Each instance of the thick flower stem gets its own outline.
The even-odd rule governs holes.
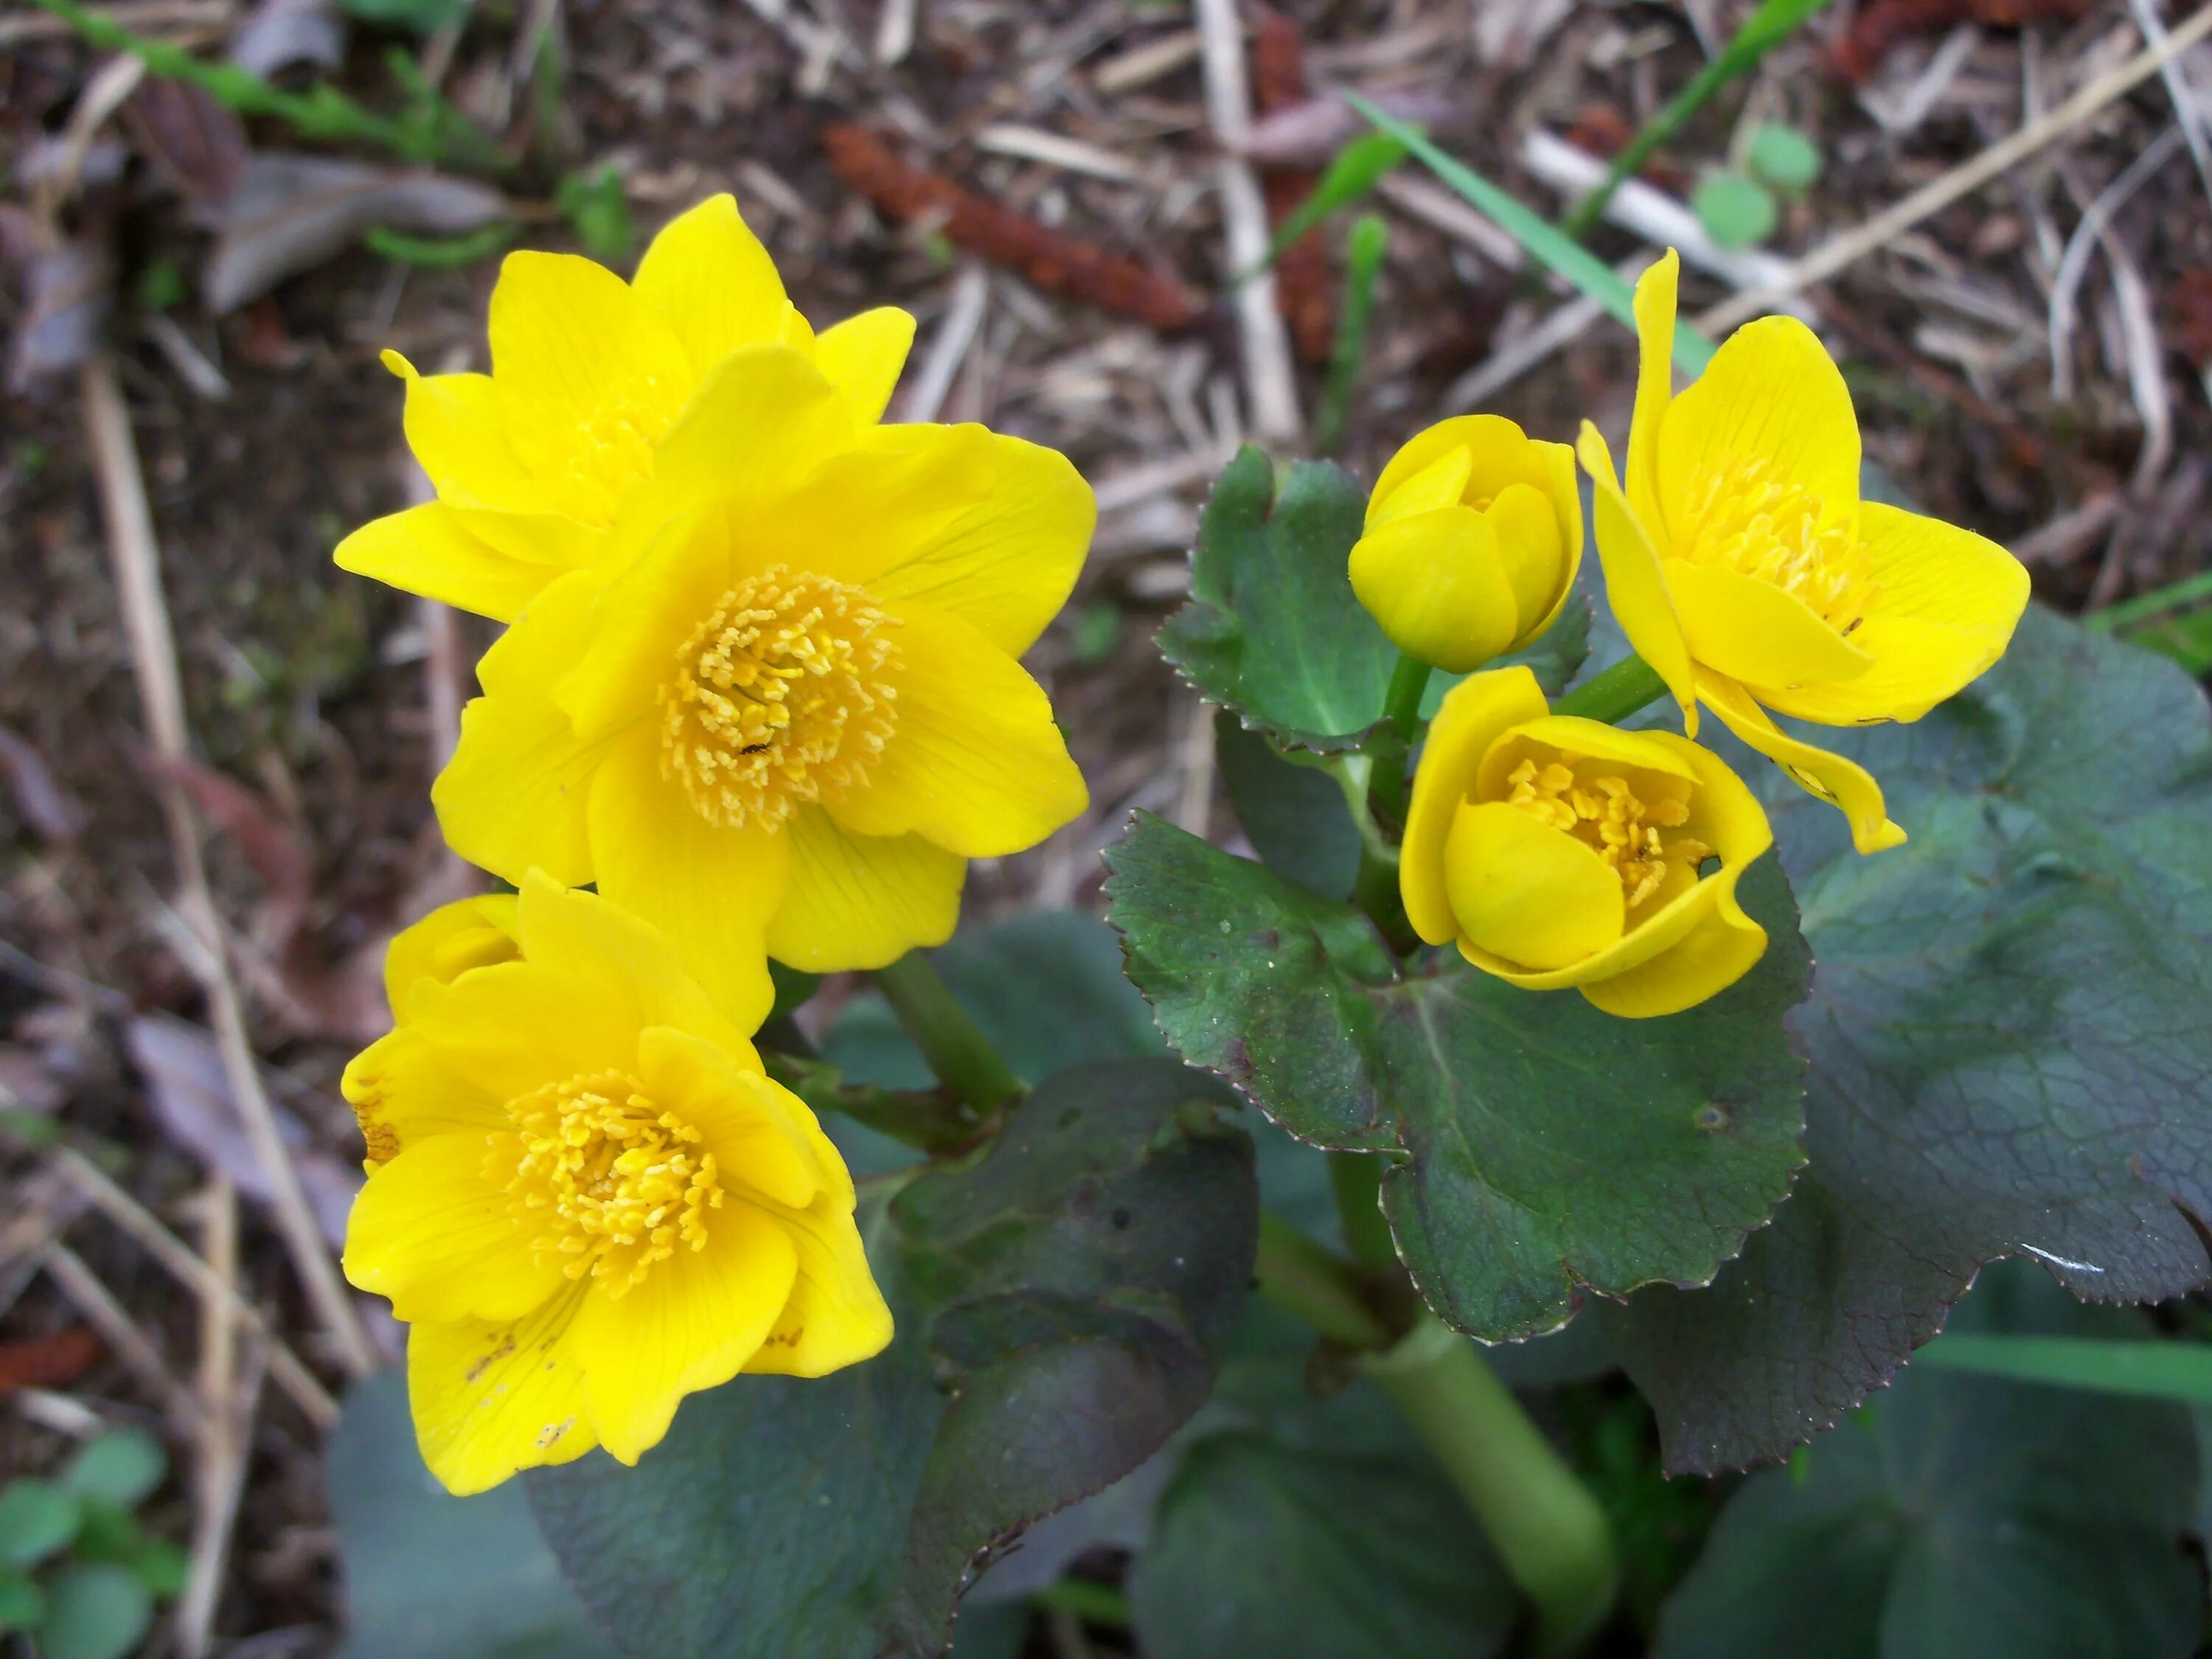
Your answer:
[[[1429,665],[1401,653],[1386,695],[1384,719],[1394,730],[1369,750],[1370,764],[1364,810],[1370,823],[1379,823],[1395,842],[1403,825],[1407,799],[1407,760],[1420,728],[1419,708],[1432,671]],[[1403,955],[1419,943],[1404,914],[1396,861],[1376,852],[1370,836],[1363,833],[1361,854],[1352,894],[1353,902],[1374,921],[1392,948]]]
[[[1613,725],[1668,694],[1668,689],[1656,672],[1639,656],[1631,654],[1558,701],[1551,709],[1554,714],[1579,716]]]
[[[1023,1085],[987,1036],[957,1002],[946,985],[921,951],[911,951],[894,963],[874,972],[874,980],[940,1083],[980,1111],[987,1113],[1023,1091]]]
[[[1617,1590],[1618,1567],[1609,1522],[1602,1509],[1484,1360],[1474,1345],[1425,1313],[1410,1333],[1398,1337],[1364,1296],[1353,1266],[1278,1217],[1262,1215],[1255,1275],[1261,1293],[1341,1346],[1367,1352],[1365,1368],[1418,1433],[1482,1525],[1509,1572],[1536,1608],[1540,1653],[1565,1656],[1579,1650],[1607,1618]],[[1371,1201],[1367,1183],[1346,1170],[1338,1188],[1347,1206]]]

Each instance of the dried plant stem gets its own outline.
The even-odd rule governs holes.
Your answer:
[[[2077,128],[2212,33],[2212,5],[2206,5],[2161,41],[2083,87],[2064,103],[1867,221],[1808,254],[1776,281],[1732,297],[1698,316],[1695,325],[1706,335],[1718,334],[1769,311],[1808,287],[1826,280]]]
[[[166,1413],[180,1431],[197,1433],[201,1418],[199,1401],[171,1376],[167,1360],[137,1327],[131,1315],[88,1264],[58,1241],[46,1247],[40,1263],[56,1285],[80,1312],[110,1351],[123,1360],[145,1389],[160,1401]]]
[[[197,1383],[203,1412],[192,1488],[194,1519],[187,1582],[175,1614],[178,1650],[183,1659],[204,1659],[211,1650],[213,1624],[229,1547],[247,1437],[237,1393],[237,1346],[234,1297],[202,1298],[199,1360]],[[202,1189],[199,1205],[203,1245],[211,1271],[234,1291],[237,1261],[236,1192],[227,1178],[217,1175]]]

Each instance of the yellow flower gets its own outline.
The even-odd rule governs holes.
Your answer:
[[[1704,1001],[1739,980],[1764,953],[1767,935],[1739,906],[1735,890],[1742,871],[1772,844],[1765,814],[1743,782],[1711,752],[1672,732],[1622,731],[1594,720],[1552,714],[1531,672],[1516,666],[1471,676],[1448,694],[1430,730],[1415,777],[1401,863],[1401,891],[1414,931],[1429,945],[1455,944],[1473,965],[1529,990],[1575,988],[1600,1009],[1628,1018],[1670,1014]]]
[[[1363,535],[1350,554],[1350,578],[1356,594],[1395,646],[1411,658],[1450,672],[1465,672],[1531,642],[1555,622],[1572,587],[1583,550],[1583,521],[1572,453],[1567,446],[1530,440],[1514,422],[1480,414],[1446,420],[1413,437],[1388,462],[1370,498]]]
[[[1578,449],[1595,486],[1595,531],[1613,607],[1630,642],[1680,702],[1692,738],[1700,699],[1748,745],[1781,763],[1802,786],[1844,811],[1862,854],[1901,843],[1905,832],[1887,820],[1879,785],[1859,766],[1782,732],[1766,709],[1832,726],[1915,720],[1993,665],[2007,647],[2030,592],[2026,570],[2002,548],[1964,529],[1860,497],[1861,441],[1847,386],[1815,334],[1793,318],[1771,317],[1745,325],[1723,344],[1698,382],[1674,397],[1670,377],[1679,263],[1672,251],[1644,273],[1635,293],[1641,362],[1624,492],[1601,438],[1586,424]]]
[[[397,1317],[410,1322],[409,1389],[424,1461],[451,1491],[479,1492],[528,1467],[567,1462],[599,1444],[628,1464],[662,1437],[682,1397],[746,1372],[816,1376],[877,1354],[891,1338],[891,1316],[870,1273],[854,1218],[855,1191],[842,1158],[804,1103],[765,1076],[752,1046],[681,967],[665,939],[606,901],[532,873],[517,899],[467,901],[441,911],[394,943],[391,971],[421,970],[399,994],[398,1027],[354,1060],[343,1081],[373,1150],[369,1176],[349,1218],[343,1266],[356,1286],[389,1297]],[[483,965],[434,960],[438,943],[465,939]]]
[[[863,423],[880,418],[913,341],[914,318],[891,307],[866,312],[817,336],[788,300],[770,258],[725,194],[708,199],[673,221],[653,240],[631,284],[583,257],[523,251],[507,257],[491,300],[489,328],[493,373],[422,376],[401,356],[386,351],[383,362],[407,383],[404,428],[410,446],[436,489],[437,500],[370,523],[342,542],[335,557],[341,568],[505,622],[562,571],[589,563],[626,497],[654,471],[656,451],[708,372],[740,346],[781,343],[811,360]]]
[[[870,425],[804,352],[781,345],[742,347],[715,368],[660,445],[653,476],[634,489],[598,562],[546,586],[479,665],[485,695],[466,709],[458,751],[433,791],[445,836],[461,855],[515,883],[532,867],[600,892],[664,931],[736,1018],[757,1023],[773,1000],[763,952],[811,971],[878,967],[951,933],[967,860],[1030,848],[1084,810],[1088,799],[1042,691],[1017,663],[1067,597],[1096,518],[1090,489],[1060,454],[976,427]]]

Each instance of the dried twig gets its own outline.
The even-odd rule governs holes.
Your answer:
[[[1256,179],[1243,152],[1251,123],[1241,28],[1234,0],[1194,0],[1194,20],[1200,30],[1208,120],[1221,150],[1217,170],[1229,275],[1258,271],[1237,286],[1235,302],[1243,339],[1245,374],[1254,431],[1264,442],[1295,443],[1302,427],[1286,331],[1278,311],[1273,274],[1261,269],[1270,245],[1266,208]]]
[[[923,423],[935,420],[981,323],[989,294],[988,276],[978,265],[965,264],[953,283],[951,299],[920,370],[901,400],[900,419]]]
[[[824,127],[822,137],[832,169],[842,181],[895,218],[933,223],[954,246],[1017,271],[1040,288],[1065,294],[1170,333],[1192,325],[1203,313],[1203,301],[1176,280],[998,204],[939,174],[909,166],[865,127],[841,123]]]
[[[1804,289],[1826,280],[2081,125],[2212,32],[2212,5],[2206,5],[2163,41],[2088,83],[2057,108],[1850,231],[1834,238],[1796,263],[1784,277],[1712,307],[1694,319],[1698,329],[1716,335],[1774,308]]]
[[[1311,364],[1328,361],[1335,333],[1335,293],[1327,248],[1317,226],[1280,251],[1275,260],[1278,310],[1289,328],[1301,358]],[[1260,116],[1304,103],[1310,95],[1304,65],[1303,40],[1297,26],[1279,12],[1263,9],[1251,46],[1253,93]],[[1278,230],[1308,198],[1322,175],[1309,168],[1276,166],[1261,168],[1260,178],[1271,226]]]
[[[124,1361],[146,1390],[159,1401],[174,1426],[181,1432],[196,1432],[199,1427],[200,1402],[173,1377],[167,1360],[139,1328],[129,1312],[85,1262],[66,1246],[57,1242],[46,1248],[41,1263],[55,1284],[83,1316],[111,1352]]]
[[[378,1363],[323,1240],[291,1158],[283,1146],[246,1027],[242,1002],[224,953],[222,933],[208,884],[191,807],[169,770],[154,779],[179,872],[179,909],[203,947],[200,960],[187,963],[200,978],[239,1112],[270,1184],[276,1221],[307,1292],[349,1370],[364,1376]],[[99,481],[118,598],[155,754],[176,765],[190,760],[190,747],[173,641],[161,581],[159,555],[128,416],[109,362],[98,356],[85,367],[82,381],[88,439]]]
[[[212,1627],[225,1569],[246,1454],[246,1428],[237,1389],[235,1295],[203,1298],[198,1387],[202,1413],[192,1486],[194,1520],[188,1577],[174,1618],[182,1659],[204,1659],[212,1645]],[[200,1206],[204,1244],[210,1270],[235,1291],[237,1247],[236,1194],[228,1179],[216,1175],[202,1191]]]

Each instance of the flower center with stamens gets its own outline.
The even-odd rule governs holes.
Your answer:
[[[714,1155],[700,1151],[701,1133],[645,1096],[635,1078],[611,1071],[550,1085],[508,1103],[506,1109],[521,1141],[521,1154],[505,1182],[509,1212],[526,1231],[540,1266],[557,1263],[571,1280],[593,1275],[608,1295],[617,1297],[642,1280],[653,1266],[684,1247],[703,1249],[707,1238],[706,1211],[721,1206],[723,1196]]]
[[[1694,492],[1686,524],[1676,538],[1677,555],[1694,563],[1717,566],[1770,584],[1798,599],[1841,635],[1855,631],[1881,595],[1863,548],[1847,526],[1823,522],[1824,503],[1820,496],[1778,476],[1765,458],[1742,455],[1708,472]]]
[[[656,447],[670,425],[678,399],[662,390],[659,380],[649,379],[641,386],[596,408],[572,428],[558,453],[538,476],[548,508],[591,525],[604,526],[612,521],[621,500],[631,486],[653,475]]]
[[[1620,877],[1626,904],[1631,910],[1661,890],[1672,863],[1694,868],[1710,855],[1711,848],[1687,836],[1664,837],[1661,831],[1680,828],[1688,818],[1684,802],[1664,799],[1645,803],[1626,778],[1617,775],[1582,775],[1589,763],[1578,755],[1561,750],[1555,760],[1542,763],[1527,757],[1509,775],[1509,803],[1590,847]]]
[[[757,819],[773,829],[804,802],[838,800],[861,781],[895,729],[895,691],[885,678],[898,653],[889,630],[897,625],[858,587],[778,565],[727,591],[678,651],[676,677],[658,690],[663,743],[662,775],[679,778],[694,808],[712,824],[735,829]]]

